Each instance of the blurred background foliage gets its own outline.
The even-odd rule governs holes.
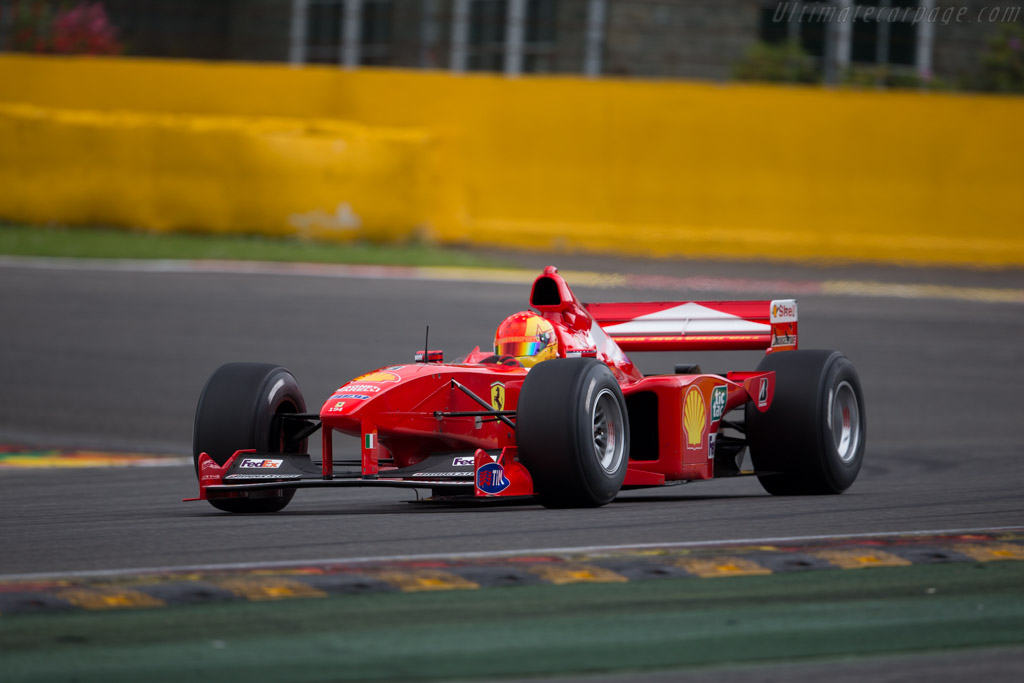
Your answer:
[[[1024,93],[1024,27],[1020,24],[1004,24],[999,27],[999,32],[990,39],[986,52],[982,55],[981,62],[982,67],[976,85],[978,90],[1008,93]]]
[[[65,54],[114,55],[122,54],[123,48],[117,37],[117,30],[112,23],[102,2],[53,3],[42,0],[18,0],[13,9],[14,18],[11,42],[13,50],[27,52]]]
[[[759,42],[755,43],[749,48],[745,57],[736,64],[733,71],[734,79],[748,81],[804,83],[821,83],[822,76],[814,58],[800,47],[797,42],[788,42],[777,44]]]

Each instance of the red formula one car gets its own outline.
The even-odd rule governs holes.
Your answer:
[[[379,368],[343,384],[315,413],[308,412],[296,379],[284,367],[236,362],[222,366],[208,379],[196,411],[193,448],[200,499],[228,512],[275,512],[285,507],[299,487],[380,486],[428,489],[434,499],[534,497],[547,507],[602,506],[626,488],[653,487],[725,476],[755,475],[771,494],[822,494],[842,492],[852,484],[860,469],[866,440],[864,401],[857,372],[839,351],[797,350],[797,308],[795,300],[729,302],[581,303],[554,267],[549,267],[533,282],[529,310],[508,318],[498,330],[493,351],[476,348],[459,362],[444,363],[442,351],[417,351],[416,362]],[[677,365],[675,374],[644,376],[626,355],[627,351],[694,351],[713,349],[766,349],[757,370],[710,374],[693,365]],[[334,459],[333,432],[360,437],[359,459]],[[324,455],[318,464],[306,451],[307,439],[320,429]],[[748,449],[754,470],[742,465]]]

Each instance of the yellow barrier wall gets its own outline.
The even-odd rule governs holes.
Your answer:
[[[24,221],[136,226],[158,231],[257,232],[274,235],[298,233],[315,237],[389,239],[400,237],[429,219],[424,173],[430,138],[421,132],[374,129],[338,121],[172,115],[150,113],[42,108],[30,105],[0,105],[0,210],[6,218]]]
[[[687,83],[453,75],[442,73],[108,59],[1,56],[0,102],[28,102],[45,107],[106,108],[194,115],[328,117],[364,124],[430,131],[433,152],[419,156],[429,225],[441,239],[513,246],[565,247],[653,254],[729,257],[818,258],[1024,266],[1024,204],[1019,200],[1024,183],[1024,99],[1012,98]]]

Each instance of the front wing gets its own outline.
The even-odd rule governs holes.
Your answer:
[[[431,489],[435,497],[473,494],[476,498],[530,496],[534,494],[532,478],[524,466],[517,461],[515,448],[507,447],[498,451],[477,450],[435,454],[408,468],[383,469],[376,475],[364,475],[362,471],[334,472],[329,478],[322,475],[322,466],[314,462],[309,454],[260,453],[252,450],[239,450],[220,466],[206,453],[201,454],[199,460],[199,496],[185,501],[206,500],[213,498],[254,497],[273,494],[287,488],[360,487],[377,487]]]

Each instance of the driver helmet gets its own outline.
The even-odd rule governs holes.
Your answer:
[[[558,343],[554,328],[551,323],[536,313],[524,310],[505,319],[498,328],[495,336],[494,345],[495,354],[500,357],[513,356],[525,367],[531,367],[542,361],[555,358],[558,354]]]

